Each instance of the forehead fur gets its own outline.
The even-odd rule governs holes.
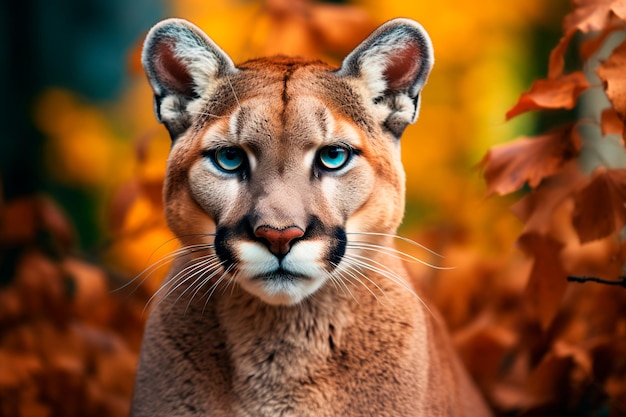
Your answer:
[[[282,102],[282,122],[285,118],[289,102],[307,95],[315,97],[337,115],[350,119],[366,132],[372,132],[373,122],[370,115],[362,104],[363,99],[349,81],[336,76],[334,68],[320,61],[313,61],[296,58],[278,56],[251,60],[238,66],[239,72],[231,75],[222,81],[206,104],[197,125],[202,127],[213,118],[231,114],[246,100],[255,97],[264,96]]]

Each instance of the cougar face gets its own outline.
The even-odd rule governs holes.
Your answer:
[[[227,56],[197,29],[183,21],[170,22],[166,25],[157,26],[145,51],[160,54],[157,61],[150,55],[146,64],[155,91],[157,116],[167,125],[174,141],[167,172],[165,194],[167,218],[170,226],[183,242],[212,233],[215,252],[228,278],[269,304],[295,304],[312,294],[334,276],[346,252],[351,233],[394,233],[402,217],[404,202],[404,176],[399,153],[399,136],[406,125],[417,117],[419,95],[415,93],[424,83],[432,61],[427,40],[409,38],[419,32],[412,26],[389,36],[387,43],[404,34],[408,44],[395,56],[388,56],[387,45],[365,44],[346,59],[342,68],[335,70],[322,63],[282,57],[259,59],[235,67]],[[396,71],[406,71],[403,90],[399,91],[384,77],[397,76]]]
[[[201,144],[202,154],[189,171],[191,197],[216,224],[215,250],[225,269],[231,271],[235,280],[245,289],[271,304],[288,304],[297,303],[317,290],[328,278],[341,261],[346,249],[346,222],[372,193],[373,177],[372,167],[362,160],[363,139],[351,124],[333,117],[327,106],[312,94],[289,99],[291,89],[297,89],[299,74],[295,71],[286,82],[280,79],[267,88],[273,92],[265,96],[247,97],[243,92],[237,95],[239,103],[227,117],[211,124],[197,139]],[[305,66],[301,70],[303,77],[312,76]],[[225,200],[216,204],[216,195]]]

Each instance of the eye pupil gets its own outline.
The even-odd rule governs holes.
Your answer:
[[[340,152],[338,148],[331,148],[327,153],[330,158],[332,159],[336,159],[340,154]]]

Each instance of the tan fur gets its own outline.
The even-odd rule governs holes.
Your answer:
[[[419,86],[404,84],[418,78],[417,70],[429,65],[425,41],[410,43],[400,53],[421,53],[408,75],[399,78],[393,93],[377,87],[383,81],[391,89],[390,70],[379,80],[362,68],[353,70],[357,58],[369,59],[372,42],[348,57],[338,72],[322,63],[282,57],[259,59],[235,67],[213,43],[188,22],[175,20],[155,28],[145,44],[144,63],[157,97],[157,115],[168,127],[174,141],[168,165],[164,193],[167,221],[184,246],[207,245],[175,260],[161,297],[150,314],[142,348],[133,403],[133,416],[482,416],[491,415],[457,359],[443,328],[409,287],[409,277],[401,261],[388,250],[369,250],[365,244],[394,248],[394,235],[404,213],[404,177],[396,132],[415,119],[418,111],[401,103],[419,103],[415,96],[425,81],[429,67],[420,72]],[[263,272],[261,281],[251,271],[266,271],[274,260],[267,243],[254,232],[265,225],[278,231],[296,227],[306,232],[282,259],[286,272]],[[238,175],[220,173],[206,152],[224,146],[244,150],[249,166]],[[336,172],[317,168],[320,148],[347,144],[356,151],[346,168]],[[209,46],[206,60],[220,69],[201,75],[212,81],[205,86],[187,53],[197,44]],[[403,20],[389,23],[370,39],[396,33],[402,25],[422,36],[415,23]],[[212,256],[214,243],[222,261],[230,254],[235,259],[231,268],[207,261],[201,269],[202,256]],[[389,49],[367,61],[385,67],[398,64]],[[170,96],[180,105],[162,108]],[[188,91],[190,78],[195,92]]]

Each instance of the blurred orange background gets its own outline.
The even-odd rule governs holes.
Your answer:
[[[543,71],[548,50],[557,38],[559,20],[566,7],[563,3],[532,0],[511,3],[491,0],[474,3],[452,0],[438,2],[358,1],[347,4],[281,0],[259,1],[213,1],[173,0],[163,7],[161,14],[189,19],[202,28],[237,62],[258,56],[278,53],[323,58],[336,64],[377,25],[393,17],[404,16],[418,20],[432,36],[436,59],[435,69],[424,92],[421,115],[416,125],[409,128],[402,139],[404,160],[408,181],[407,212],[402,232],[411,236],[419,235],[437,250],[448,244],[457,244],[493,255],[508,251],[520,229],[520,223],[507,211],[507,200],[485,199],[483,181],[475,166],[490,146],[535,131],[537,120],[532,114],[505,124],[504,114],[532,78]],[[153,252],[172,237],[159,221],[160,211],[157,197],[131,190],[130,182],[138,179],[156,189],[163,173],[170,142],[164,128],[157,124],[152,111],[152,95],[138,62],[142,36],[152,23],[144,21],[126,50],[120,50],[117,59],[126,63],[128,71],[121,85],[104,100],[92,98],[80,91],[48,84],[37,94],[32,113],[36,128],[44,137],[41,147],[45,182],[50,191],[73,189],[78,191],[60,193],[59,199],[69,212],[70,218],[91,217],[81,222],[87,228],[77,230],[84,250],[94,250],[111,265],[132,277],[148,264]],[[71,203],[71,195],[86,194],[87,205]],[[551,32],[553,43],[545,39]]]
[[[22,196],[43,192],[59,205],[69,225],[51,214],[49,202],[40,206],[44,224],[70,230],[71,260],[62,262],[62,270],[76,278],[77,293],[83,295],[67,314],[80,321],[114,329],[129,346],[119,361],[102,362],[101,366],[131,378],[139,338],[143,304],[135,311],[116,304],[89,310],[105,296],[100,287],[118,289],[177,246],[163,219],[160,190],[171,139],[154,118],[151,91],[138,60],[144,36],[152,25],[164,17],[183,17],[197,24],[236,61],[277,53],[323,59],[339,65],[343,57],[380,23],[395,17],[409,17],[420,22],[432,37],[436,64],[422,96],[421,116],[402,136],[403,161],[407,174],[407,211],[400,232],[445,256],[428,260],[428,252],[415,254],[427,261],[455,269],[442,271],[416,266],[414,272],[430,284],[431,296],[454,332],[472,323],[487,301],[498,304],[517,303],[528,278],[530,260],[514,248],[523,225],[508,209],[516,196],[486,198],[485,185],[478,164],[490,146],[542,131],[547,122],[540,113],[530,113],[505,123],[505,113],[535,78],[545,76],[550,49],[559,42],[561,20],[568,10],[567,0],[482,1],[442,0],[437,2],[394,0],[383,1],[241,0],[98,1],[70,0],[48,3],[24,0],[2,4],[0,25],[4,31],[2,81],[5,92],[2,114],[6,128],[0,142],[0,180],[4,196],[0,207]],[[123,415],[132,381],[120,388],[111,371],[98,374],[97,390],[115,394],[108,412],[86,412],[80,407],[60,414],[41,405],[13,415]],[[7,267],[12,255],[8,251],[0,257],[0,285],[10,284],[15,276],[33,278],[16,291],[29,291],[38,274],[43,277],[49,266],[42,257],[16,257],[17,268]],[[0,342],[0,396],[22,383],[36,365],[20,365],[11,378],[3,380],[2,367],[16,360],[13,352],[3,355]],[[472,358],[470,349],[464,353],[475,373],[494,379],[505,348],[489,357]],[[66,361],[67,357],[80,355],[66,346],[79,344],[56,338],[66,353],[57,367],[70,376],[84,371],[84,360]],[[0,292],[0,336],[14,316],[13,295]],[[143,276],[146,295],[157,290],[167,267]],[[494,346],[511,348],[517,336],[510,332],[493,332]],[[43,315],[61,305],[33,302]],[[13,232],[4,215],[0,243]],[[50,333],[40,339],[28,339],[33,346],[53,339]],[[22,346],[24,340],[12,335],[7,345]],[[62,382],[83,390],[83,379]],[[76,256],[93,261],[97,268],[72,259]],[[499,404],[518,404],[498,397]],[[25,273],[34,264],[41,268]],[[456,339],[463,346],[463,332]]]

